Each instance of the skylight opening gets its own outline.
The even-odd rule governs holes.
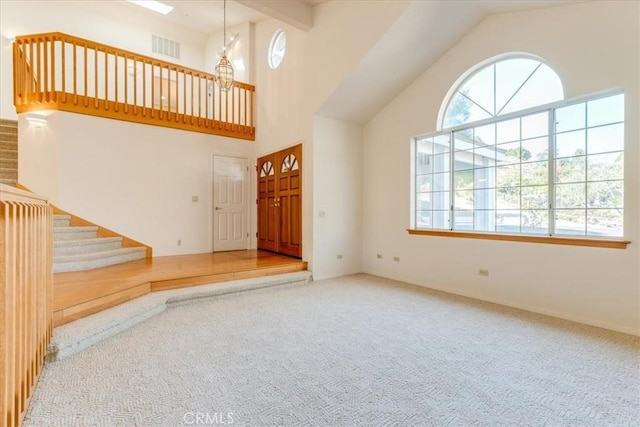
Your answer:
[[[172,11],[173,7],[155,0],[126,0],[131,3],[151,10],[161,14],[165,15]]]

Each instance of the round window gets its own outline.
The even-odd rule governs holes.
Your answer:
[[[268,61],[270,68],[275,69],[280,65],[284,57],[286,46],[286,35],[283,29],[278,29],[274,34],[271,40],[268,55]]]

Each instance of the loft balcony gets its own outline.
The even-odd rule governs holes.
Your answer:
[[[56,110],[217,135],[248,140],[255,140],[254,98],[255,86],[235,81],[233,87],[226,92],[218,86],[214,75],[69,35],[57,32],[17,37],[13,45],[14,104],[18,113],[45,110]]]

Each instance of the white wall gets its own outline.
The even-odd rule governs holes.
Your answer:
[[[315,280],[362,272],[362,229],[361,225],[362,211],[362,126],[317,116],[314,121],[314,161],[321,165],[330,165],[330,167],[316,168],[313,179],[316,184],[313,203],[314,219],[313,223],[314,237],[314,254],[315,258],[314,275]]]
[[[346,246],[343,229],[321,225],[317,230],[314,225],[319,219],[314,199],[324,200],[330,189],[330,180],[315,178],[334,174],[333,161],[315,139],[316,134],[331,134],[336,129],[321,130],[329,122],[313,120],[315,113],[342,81],[400,15],[407,5],[406,1],[382,2],[367,2],[335,1],[314,6],[314,26],[308,33],[272,19],[255,23],[255,49],[254,60],[257,104],[256,109],[256,157],[301,143],[303,147],[303,258],[308,261],[315,277],[332,276],[341,271],[355,271],[358,257],[337,265],[335,249],[345,248],[345,257],[356,248]],[[277,29],[284,29],[287,37],[286,53],[281,66],[272,71],[267,64],[267,52],[272,36]],[[352,223],[352,209],[337,208],[330,221]],[[345,197],[354,201],[360,197],[356,187],[345,187]],[[319,238],[318,229],[323,231],[321,242],[342,242],[338,245],[326,248],[313,241]],[[356,144],[343,148],[348,152],[360,143],[343,136],[340,141]],[[354,16],[359,21],[354,24]],[[336,142],[335,148],[340,149]]]
[[[363,152],[364,191],[363,200],[363,267],[366,272],[473,297],[640,335],[639,213],[640,190],[638,168],[640,161],[638,118],[639,108],[639,2],[583,2],[563,7],[497,15],[487,18],[431,67],[365,126]],[[614,87],[623,87],[626,94],[625,235],[633,243],[625,250],[590,248],[408,235],[410,208],[410,141],[413,136],[436,130],[436,120],[443,97],[461,74],[483,60],[506,52],[528,52],[543,58],[561,75],[568,98]],[[479,277],[478,268],[489,269],[490,277]],[[400,257],[400,262],[393,262],[394,255]],[[377,253],[384,254],[382,259],[375,258]]]
[[[13,93],[12,78],[12,47],[7,37],[50,32],[62,32],[138,53],[176,63],[197,69],[205,69],[204,48],[206,36],[188,28],[168,23],[158,18],[152,18],[138,6],[130,5],[128,13],[123,14],[121,5],[108,2],[81,2],[64,0],[56,1],[0,1],[0,29],[1,34],[0,53],[0,89],[3,95],[0,101],[0,117],[7,119],[17,119],[11,96],[4,96]],[[181,42],[181,59],[179,60],[158,55],[151,52],[151,37],[153,33]]]
[[[249,164],[255,163],[253,142],[197,133],[62,112],[56,112],[49,116],[47,128],[31,129],[21,115],[19,121],[21,140],[19,146],[19,181],[36,193],[48,196],[53,203],[65,210],[153,247],[155,256],[212,252],[212,160],[214,154],[249,158]],[[250,236],[255,234],[255,216],[251,221]],[[199,202],[192,202],[192,196],[198,196]],[[177,239],[182,240],[182,246],[177,245]]]

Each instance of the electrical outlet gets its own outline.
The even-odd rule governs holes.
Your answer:
[[[383,255],[381,254],[376,254],[377,258],[378,259],[382,259],[383,257]]]
[[[342,259],[343,257],[343,255],[342,254],[338,254],[337,257],[337,259]]]
[[[393,260],[395,262],[400,262],[400,257],[394,257]]]
[[[484,276],[489,276],[489,270],[485,269],[479,269],[478,272],[479,275]]]
[[[192,202],[197,202],[199,201],[199,197],[197,196],[192,196]]]
[[[177,240],[177,246],[181,246],[182,245],[182,241],[180,240],[181,239]]]

